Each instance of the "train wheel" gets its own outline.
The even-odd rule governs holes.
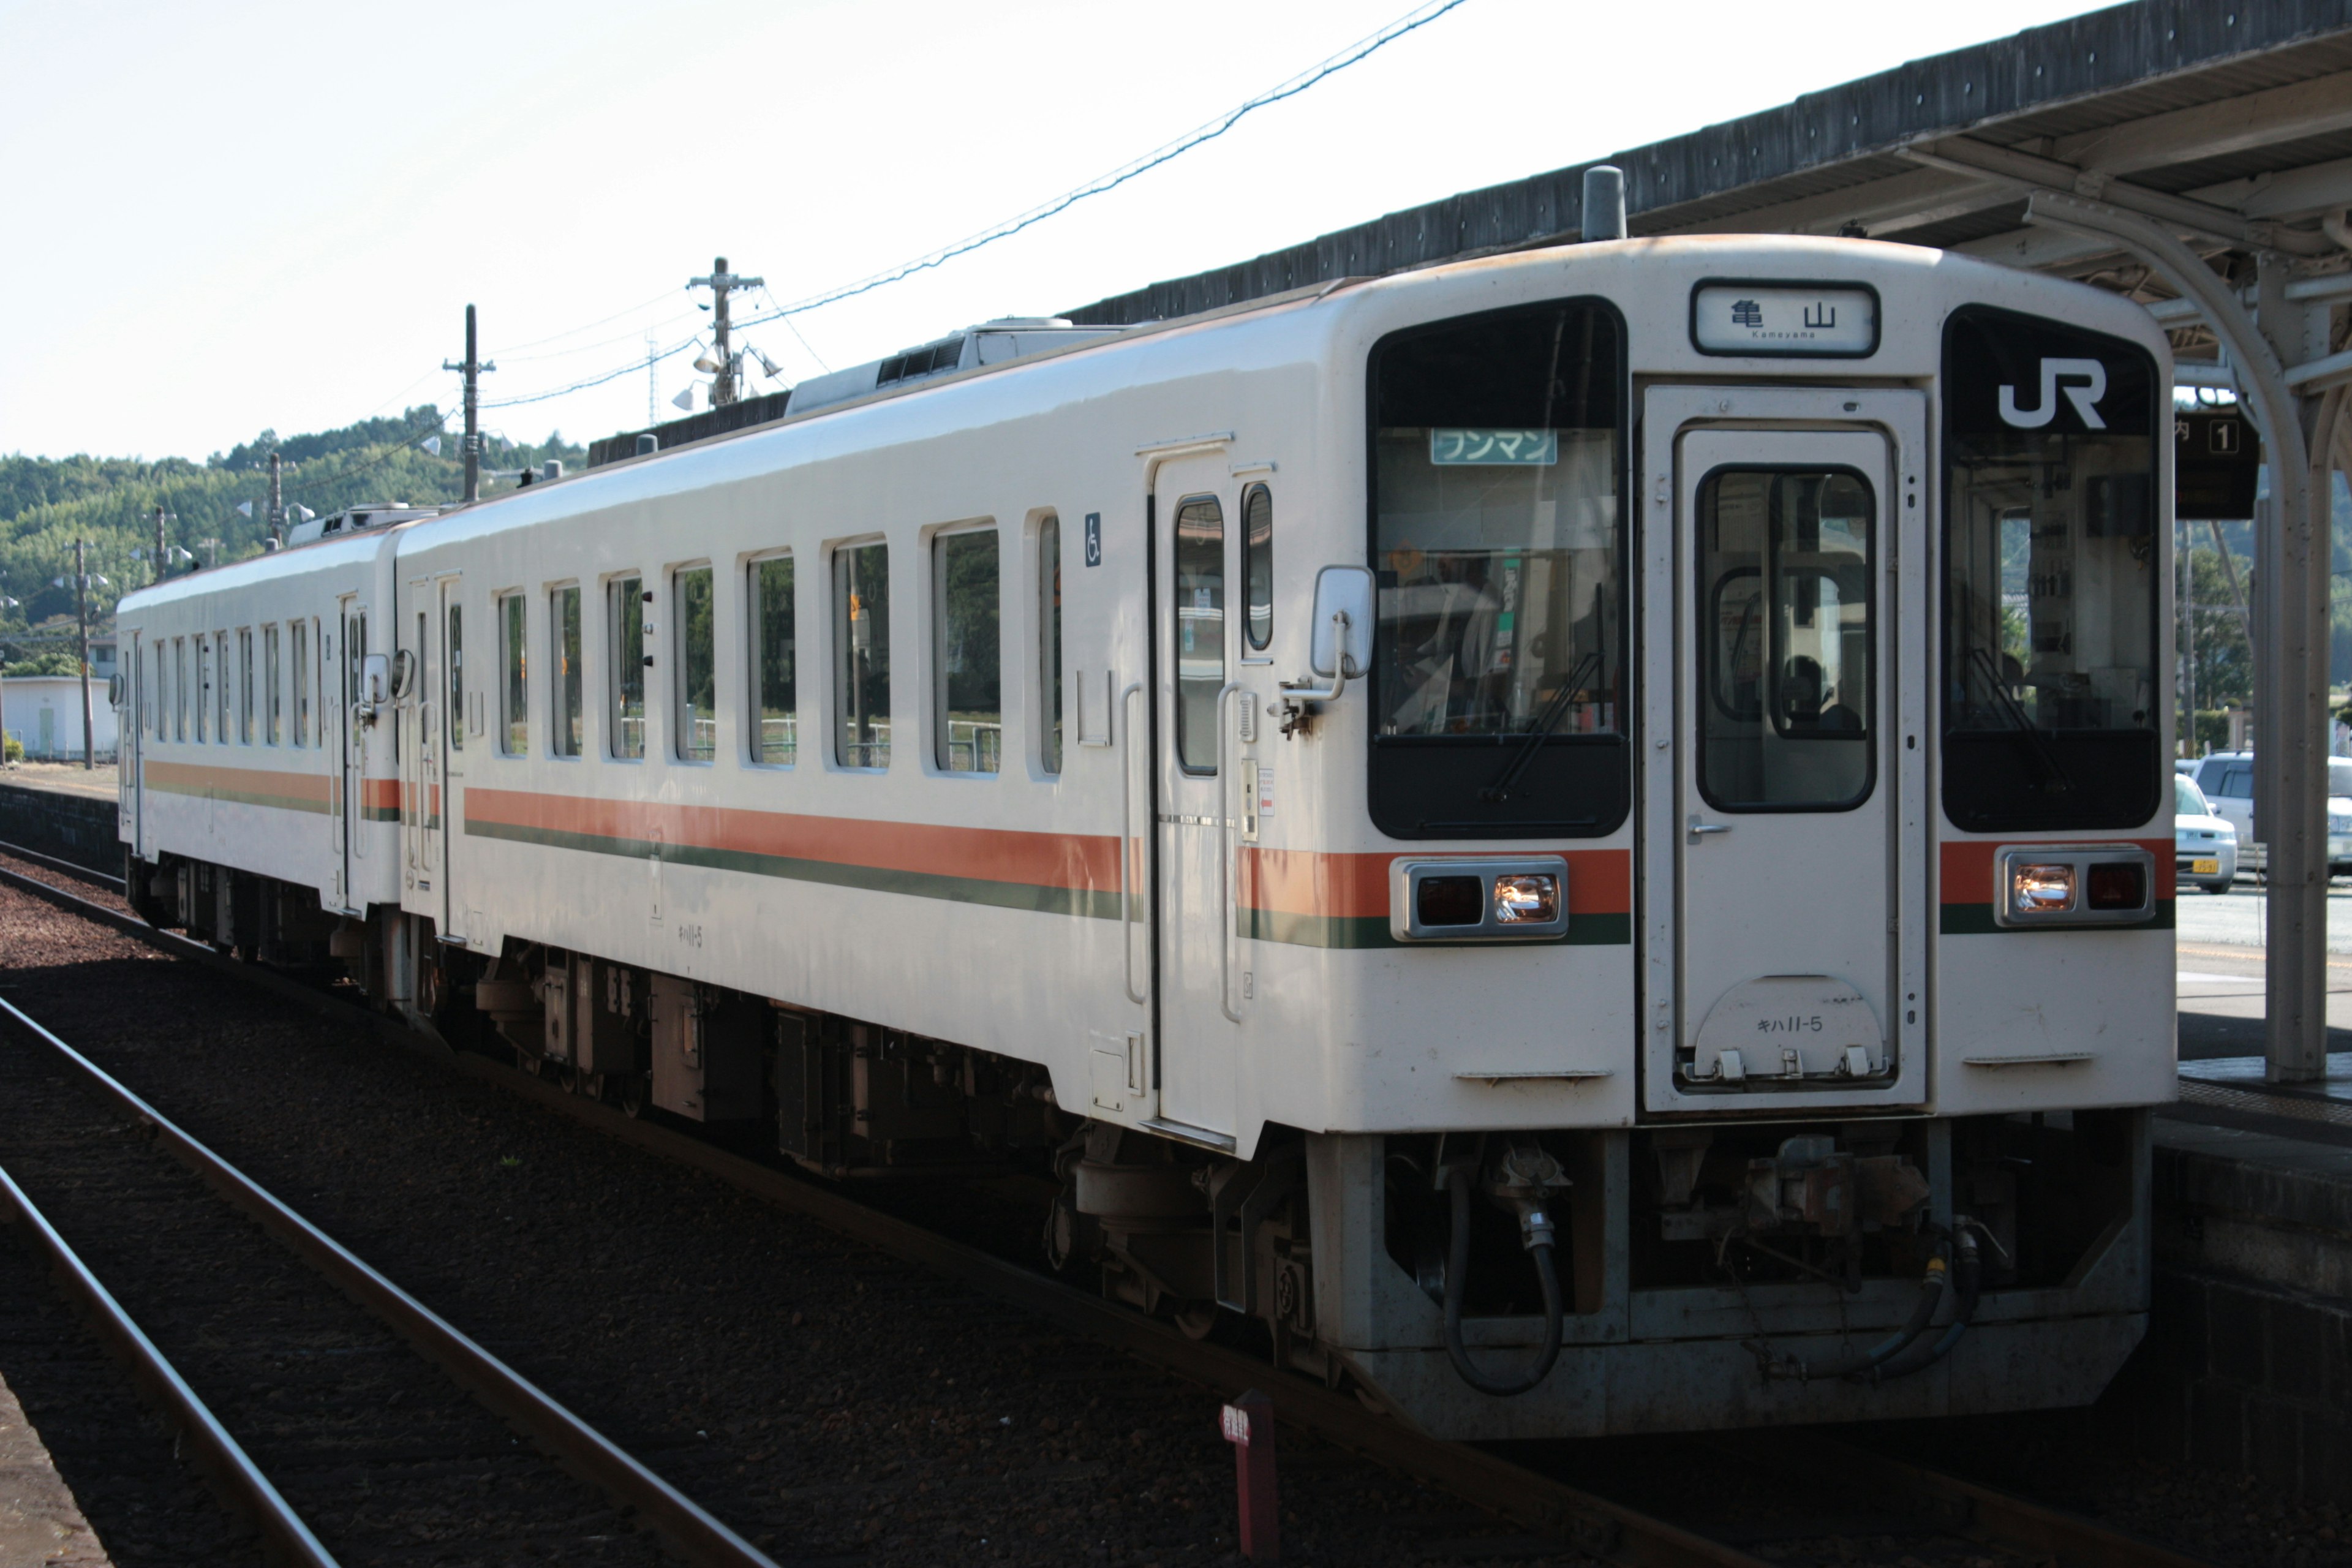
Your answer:
[[[628,1074],[621,1078],[618,1092],[619,1104],[624,1112],[633,1118],[643,1118],[647,1108],[649,1085],[646,1076],[639,1074]]]
[[[1189,1340],[1199,1341],[1207,1339],[1216,1327],[1221,1309],[1213,1301],[1189,1301],[1176,1307],[1171,1313],[1173,1323]]]

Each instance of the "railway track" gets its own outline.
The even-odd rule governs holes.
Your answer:
[[[185,1131],[10,1002],[0,998],[0,1016],[36,1051],[0,1054],[0,1088],[12,1110],[0,1146],[0,1201],[230,1492],[288,1560],[321,1568],[336,1563],[320,1532],[375,1556],[459,1528],[478,1545],[561,1542],[568,1562],[657,1563],[662,1550],[637,1525],[651,1524],[685,1560],[719,1568],[774,1568],[766,1555]],[[234,1416],[224,1419],[196,1392],[201,1384],[234,1403]]]
[[[1670,1440],[1714,1466],[1736,1465],[1781,1479],[1780,1521],[1759,1522],[1695,1514],[1642,1486],[1612,1496],[1561,1480],[1549,1461],[1536,1468],[1482,1447],[1430,1439],[1368,1408],[1352,1395],[1282,1375],[1256,1360],[1081,1292],[995,1255],[714,1145],[561,1089],[488,1058],[449,1051],[349,1003],[80,897],[47,880],[0,867],[0,879],[175,955],[212,965],[343,1024],[357,1023],[464,1076],[485,1081],[612,1137],[693,1169],[890,1255],[955,1279],[1062,1329],[1230,1397],[1254,1386],[1272,1394],[1280,1422],[1346,1454],[1417,1478],[1530,1533],[1523,1538],[1466,1542],[1475,1556],[1575,1554],[1622,1563],[1764,1568],[1750,1546],[1769,1551],[1773,1564],[1861,1561],[1852,1538],[1864,1533],[1893,1542],[1906,1557],[1931,1542],[1965,1548],[2012,1560],[2093,1568],[2128,1563],[2161,1568],[2202,1568],[2200,1561],[2085,1519],[1885,1454],[1854,1450],[1808,1435],[1802,1465],[1752,1436]],[[117,879],[0,844],[0,851],[106,887]],[[1867,1489],[1873,1511],[1860,1515],[1853,1503],[1855,1489]]]

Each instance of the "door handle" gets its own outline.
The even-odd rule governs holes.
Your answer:
[[[1731,826],[1727,824],[1711,824],[1694,815],[1687,819],[1687,832],[1690,842],[1696,842],[1704,836],[1727,834],[1732,830]]]

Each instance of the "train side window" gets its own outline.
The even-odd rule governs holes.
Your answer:
[[[293,709],[292,744],[297,748],[309,747],[311,707],[311,672],[309,649],[310,642],[308,619],[298,619],[289,625],[289,652],[292,673]]]
[[[889,583],[887,544],[877,542],[837,549],[834,556],[834,601],[836,731],[835,762],[844,767],[885,769],[889,765],[890,734]]]
[[[934,542],[934,621],[935,760],[942,771],[996,773],[1002,766],[1003,730],[1000,625],[1001,621],[999,535],[993,528],[942,535]]]
[[[1046,774],[1061,773],[1064,705],[1062,666],[1062,582],[1058,518],[1049,514],[1039,526],[1039,555],[1038,613],[1041,705],[1044,721],[1040,727],[1041,762]]]
[[[217,699],[215,738],[216,743],[228,744],[233,737],[234,700],[229,633],[224,630],[215,633],[216,650],[215,666]]]
[[[463,750],[467,717],[463,659],[462,607],[453,600],[446,607],[447,632],[446,664],[447,694],[446,724],[449,749],[454,752]]]
[[[189,739],[189,685],[185,637],[173,637],[173,677],[172,683],[173,698],[174,740],[183,743]]]
[[[577,759],[583,753],[583,686],[582,662],[582,590],[576,584],[554,588],[550,591],[550,627],[552,678],[549,685],[551,703],[551,750],[554,756]]]
[[[522,593],[510,593],[499,598],[498,618],[501,627],[500,749],[504,754],[514,756],[528,755],[527,632],[527,598]]]
[[[708,564],[677,570],[673,576],[674,603],[671,616],[674,644],[677,650],[673,725],[675,755],[681,761],[705,763],[716,759],[716,667],[713,571]]]
[[[254,634],[251,628],[239,628],[236,633],[237,653],[237,738],[240,744],[252,745],[256,739],[256,711],[257,704]]]
[[[645,753],[645,671],[647,657],[643,653],[644,591],[641,577],[631,575],[612,580],[608,585],[608,620],[611,685],[609,707],[609,754],[620,760],[642,759]]]
[[[262,629],[262,650],[264,693],[264,740],[270,747],[283,744],[283,708],[280,667],[280,634],[278,626],[272,623]]]
[[[1245,488],[1242,500],[1243,570],[1246,595],[1244,632],[1248,648],[1254,652],[1263,652],[1270,647],[1273,618],[1273,544],[1274,519],[1270,486],[1260,481]]]
[[[1213,773],[1218,761],[1217,701],[1225,679],[1225,605],[1224,528],[1220,504],[1213,495],[1186,499],[1178,508],[1175,520],[1173,604],[1178,691],[1175,730],[1180,765],[1189,773]]]
[[[785,554],[751,563],[748,585],[752,631],[751,685],[754,762],[761,765],[793,766],[797,752],[795,574],[793,557]]]
[[[159,640],[153,646],[153,679],[142,708],[142,719],[146,732],[161,740],[163,736],[167,711],[167,652],[164,643]]]
[[[200,634],[194,638],[196,685],[194,710],[194,740],[199,744],[207,742],[210,731],[209,714],[212,700],[213,674],[213,645],[209,634]]]

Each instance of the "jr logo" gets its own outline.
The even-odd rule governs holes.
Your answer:
[[[2106,394],[2108,380],[2105,366],[2098,360],[2079,358],[2043,358],[2040,363],[2039,403],[2033,409],[2022,410],[2017,405],[2016,386],[2003,384],[1999,389],[1998,406],[2001,420],[2011,426],[2032,429],[2048,426],[2057,412],[2057,397],[2062,391],[2087,428],[2099,431],[2107,428],[2095,405]]]

